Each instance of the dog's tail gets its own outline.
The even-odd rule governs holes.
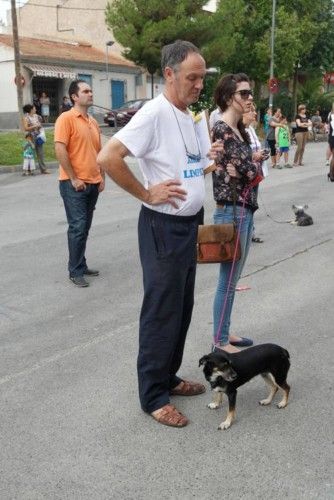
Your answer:
[[[285,349],[283,349],[285,357],[289,360],[290,360],[290,356],[288,351]]]

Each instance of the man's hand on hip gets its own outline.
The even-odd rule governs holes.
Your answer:
[[[157,205],[165,203],[171,204],[175,208],[179,208],[174,198],[178,199],[185,200],[187,192],[179,187],[178,187],[181,183],[181,181],[175,179],[171,179],[150,187],[148,189],[148,196],[145,202],[151,205]]]

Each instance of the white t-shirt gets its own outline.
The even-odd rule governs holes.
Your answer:
[[[183,183],[179,186],[187,191],[186,200],[176,199],[178,209],[167,203],[158,205],[146,205],[149,209],[169,214],[187,216],[196,214],[203,206],[205,194],[204,169],[212,163],[206,156],[210,148],[210,140],[205,117],[195,121],[191,112],[184,113],[170,103],[162,93],[159,96],[145,104],[134,116],[128,124],[114,135],[130,151],[131,155],[138,159],[139,166],[143,175],[145,188],[158,184],[169,179],[179,179]],[[186,148],[189,154],[201,156],[199,160],[187,157]]]
[[[261,144],[259,139],[253,126],[249,125],[249,127],[246,127],[246,131],[247,131],[250,137],[251,142],[250,145],[253,153],[261,150]],[[263,177],[267,177],[269,172],[268,169],[267,161],[266,160],[261,163]]]
[[[216,109],[211,112],[209,120],[209,124],[210,130],[212,130],[217,121],[221,121],[222,119],[222,114],[221,110],[217,107]]]

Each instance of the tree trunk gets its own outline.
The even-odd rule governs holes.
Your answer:
[[[17,99],[19,115],[19,127],[22,131],[24,130],[23,121],[23,90],[21,70],[21,63],[19,43],[18,28],[17,21],[16,4],[15,0],[11,0],[11,12],[12,22],[13,40],[14,50],[15,66],[15,70],[17,93]]]

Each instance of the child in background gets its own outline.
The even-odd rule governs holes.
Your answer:
[[[27,132],[25,135],[26,140],[23,144],[23,171],[22,175],[24,176],[29,175],[34,175],[35,166],[34,153],[35,145],[34,147],[33,138],[31,132]]]
[[[278,146],[277,163],[277,168],[283,168],[280,164],[280,159],[284,154],[284,168],[292,168],[292,165],[288,163],[289,158],[290,136],[289,126],[288,125],[286,116],[282,115],[280,121],[280,126],[276,128],[275,132],[276,136],[276,142]]]

